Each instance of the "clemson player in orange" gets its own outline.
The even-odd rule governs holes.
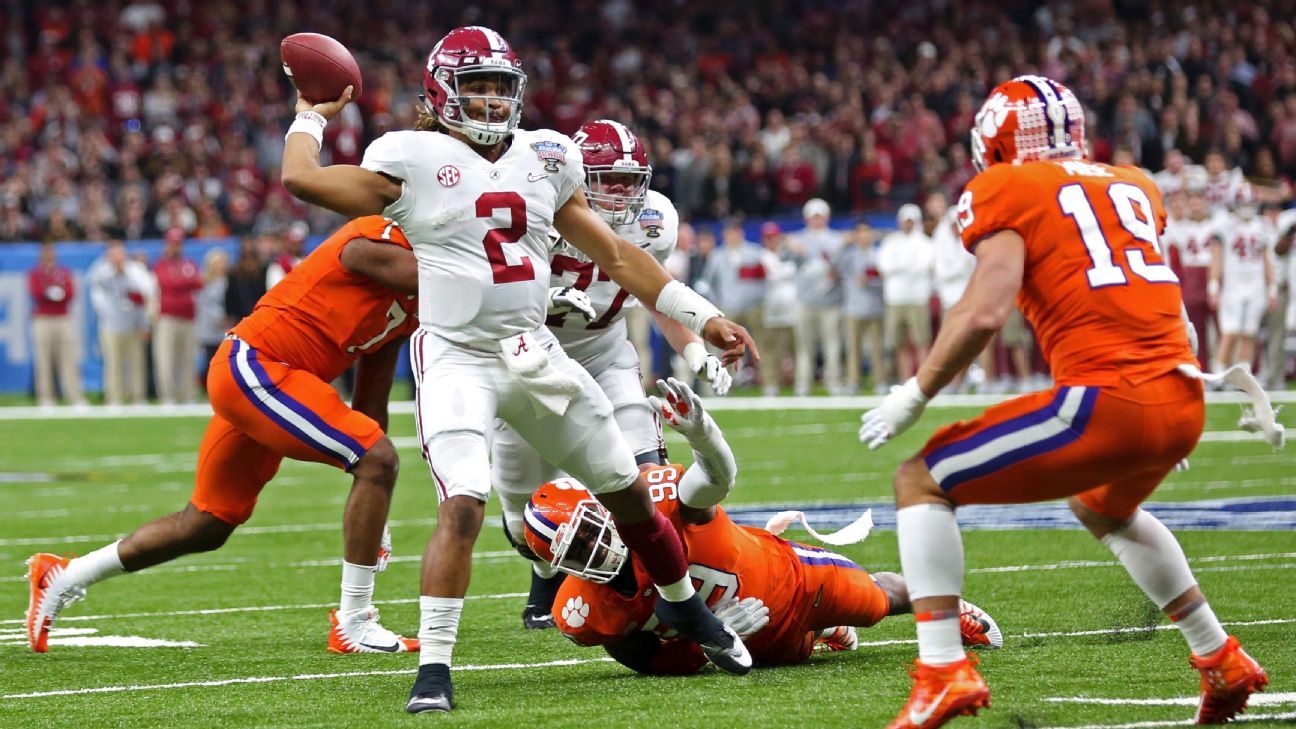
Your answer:
[[[64,608],[85,596],[86,587],[105,578],[138,571],[192,553],[217,549],[252,513],[260,491],[273,478],[283,458],[324,463],[349,471],[354,480],[342,522],[345,541],[341,603],[330,615],[329,651],[337,653],[417,651],[418,643],[383,628],[371,600],[399,458],[386,433],[388,399],[400,346],[416,326],[417,264],[403,233],[393,221],[374,216],[354,219],[332,235],[260,300],[252,313],[231,330],[211,362],[207,385],[214,412],[199,449],[194,493],[184,509],[141,526],[128,536],[77,559],[39,553],[29,558],[30,599],[26,622],[31,650],[46,653],[50,626]],[[358,361],[353,406],[348,407],[329,383]]]
[[[1243,709],[1250,694],[1266,686],[1266,673],[1223,629],[1197,585],[1175,536],[1139,505],[1196,445],[1205,419],[1202,383],[1177,368],[1195,363],[1177,280],[1166,263],[1158,240],[1166,219],[1159,190],[1140,170],[1086,161],[1083,109],[1072,92],[1050,79],[1025,75],[997,86],[976,116],[970,140],[978,171],[957,204],[962,243],[978,257],[976,271],[961,301],[952,309],[921,371],[863,416],[860,439],[876,449],[912,425],[935,395],[976,358],[1016,304],[1034,327],[1056,384],[1050,391],[1020,397],[987,409],[980,417],[939,429],[919,454],[901,464],[894,478],[901,563],[916,614],[919,651],[911,697],[890,728],[935,727],[989,705],[989,690],[960,645],[958,604],[963,582],[963,549],[954,510],[962,504],[1033,502],[1067,497],[1075,516],[1118,557],[1133,579],[1182,631],[1202,678],[1197,723],[1223,723]]]
[[[895,573],[870,574],[845,557],[823,549],[784,540],[767,530],[736,525],[718,504],[728,495],[737,472],[733,454],[718,428],[689,387],[671,378],[658,384],[668,400],[666,405],[652,397],[654,410],[690,442],[696,462],[686,470],[681,465],[645,465],[642,472],[656,507],[682,535],[691,577],[709,607],[746,641],[755,662],[767,665],[786,665],[806,661],[819,641],[829,650],[853,650],[857,644],[855,626],[872,626],[887,616],[910,612],[904,579]],[[708,661],[697,645],[659,622],[653,611],[657,598],[648,574],[623,545],[606,510],[574,479],[562,478],[538,488],[524,509],[524,534],[533,553],[570,576],[562,583],[552,608],[559,631],[582,646],[602,645],[615,660],[640,673],[680,675],[697,673]],[[976,606],[962,602],[964,643],[999,648],[1003,638],[995,622]]]

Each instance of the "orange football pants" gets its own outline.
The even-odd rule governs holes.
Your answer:
[[[1172,371],[1137,385],[1124,379],[1113,387],[1058,386],[1048,391],[1022,396],[987,409],[980,417],[943,427],[931,438],[921,454],[936,483],[958,504],[1039,502],[1077,495],[1086,508],[1113,519],[1128,519],[1176,465],[1192,451],[1201,435],[1205,413],[1202,383]]]
[[[384,433],[375,420],[348,407],[330,384],[311,373],[263,358],[255,348],[234,337],[223,342],[212,360],[206,381],[214,412],[200,446],[195,486],[191,501],[195,507],[233,525],[241,524],[250,518],[261,489],[275,475],[283,458],[324,463],[349,470]]]

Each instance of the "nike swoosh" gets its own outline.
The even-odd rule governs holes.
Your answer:
[[[543,174],[537,175],[533,173],[528,173],[528,182],[536,182],[544,179],[550,176],[549,174]]]
[[[360,642],[359,646],[373,650],[384,652],[398,652],[400,649],[400,644],[396,643],[389,646],[381,646]]]
[[[933,700],[932,700],[924,710],[919,711],[915,708],[911,709],[909,713],[909,721],[916,726],[920,726],[932,716],[942,700],[948,693],[951,687],[947,685],[943,691]]]

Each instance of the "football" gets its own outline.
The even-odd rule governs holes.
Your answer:
[[[285,74],[289,77],[305,99],[313,103],[331,101],[339,98],[348,85],[353,86],[352,101],[358,99],[362,92],[362,78],[356,61],[348,49],[336,40],[328,36],[314,33],[298,33],[284,38],[281,43],[281,60]]]

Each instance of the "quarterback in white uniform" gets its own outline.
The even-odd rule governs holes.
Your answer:
[[[421,578],[420,668],[405,709],[411,713],[452,710],[450,665],[471,568],[472,549],[483,521],[491,481],[487,440],[497,417],[505,420],[547,460],[586,483],[596,498],[586,505],[586,522],[612,524],[659,589],[658,616],[694,640],[720,669],[739,674],[749,671],[752,659],[735,632],[718,620],[694,591],[679,535],[656,511],[607,398],[588,373],[569,357],[544,325],[548,305],[550,232],[555,230],[590,257],[611,279],[723,350],[729,362],[754,345],[746,331],[725,319],[712,304],[669,276],[652,256],[618,237],[590,207],[581,188],[584,175],[580,149],[562,133],[517,130],[527,78],[508,43],[494,30],[477,26],[454,29],[433,48],[423,73],[424,111],[418,130],[388,133],[370,145],[360,166],[319,166],[318,155],[324,124],[350,101],[350,88],[336,101],[314,104],[298,96],[298,115],[287,135],[282,170],[284,184],[296,197],[347,215],[384,214],[402,225],[419,264],[420,327],[412,342],[418,434],[440,498],[437,523],[424,555]]]
[[[550,307],[546,324],[570,357],[580,363],[609,398],[617,425],[627,440],[638,464],[665,464],[665,451],[660,425],[642,389],[638,355],[627,336],[625,315],[640,303],[610,278],[580,249],[557,237],[550,251]],[[584,124],[573,138],[581,150],[584,165],[586,197],[597,212],[621,238],[652,254],[663,265],[675,248],[679,225],[678,214],[668,197],[649,189],[652,171],[645,148],[635,134],[617,121],[600,120]],[[509,538],[525,556],[531,556],[523,538],[523,513],[536,487],[563,475],[558,467],[546,461],[512,426],[500,419],[492,441],[492,481],[503,507],[505,528]],[[717,394],[725,394],[733,380],[720,359],[708,353],[701,339],[679,322],[655,312],[658,327],[695,372],[706,377]],[[527,628],[549,628],[554,624],[550,610],[563,576],[547,562],[532,560],[532,585],[522,619]]]
[[[1208,294],[1218,314],[1218,323],[1221,335],[1215,370],[1219,371],[1234,363],[1250,363],[1254,360],[1256,341],[1264,313],[1276,306],[1276,290],[1271,252],[1277,238],[1272,224],[1257,214],[1254,204],[1249,201],[1239,205],[1234,215],[1222,214],[1216,228],[1217,236],[1213,250]]]

